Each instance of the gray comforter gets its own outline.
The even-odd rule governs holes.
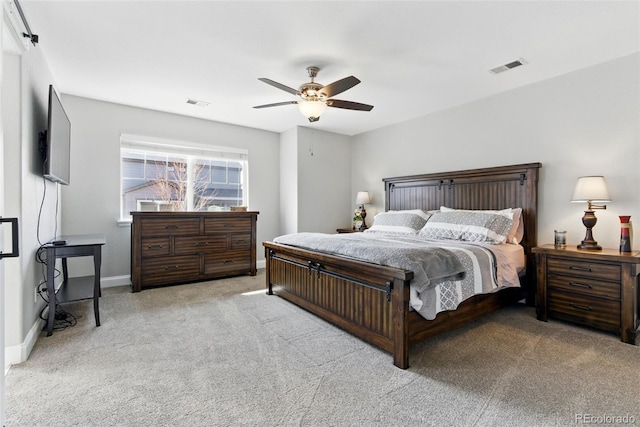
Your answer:
[[[429,240],[418,237],[384,233],[359,233],[341,234],[297,233],[277,237],[274,242],[330,254],[336,254],[359,260],[413,271],[415,277],[411,283],[411,307],[419,312],[425,318],[432,319],[441,311],[455,309],[460,303],[474,294],[491,292],[497,288],[495,257],[488,249],[474,245],[452,241]]]

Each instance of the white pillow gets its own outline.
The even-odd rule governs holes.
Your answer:
[[[431,214],[418,209],[412,210],[390,211],[378,213],[374,218],[373,225],[365,232],[381,232],[405,234],[417,234],[423,227],[431,215]]]
[[[511,228],[508,234],[506,239],[506,243],[519,244],[522,240],[524,236],[524,223],[522,219],[522,208],[509,208],[501,210],[471,210],[477,212],[486,212],[500,214],[504,214],[513,213],[513,223]],[[441,211],[446,212],[454,211],[460,209],[455,209],[441,206]]]
[[[440,239],[457,240],[480,243],[501,244],[505,242],[513,222],[513,214],[509,212],[500,213],[490,212],[461,210],[445,211],[435,213],[431,216],[419,234],[422,237],[433,239]]]

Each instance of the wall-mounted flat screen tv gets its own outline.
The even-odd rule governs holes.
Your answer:
[[[48,121],[47,130],[43,132],[41,136],[43,143],[42,151],[44,156],[43,163],[43,173],[44,177],[52,181],[67,185],[70,183],[70,138],[71,126],[70,121],[63,107],[59,97],[52,85],[49,88],[48,113]]]

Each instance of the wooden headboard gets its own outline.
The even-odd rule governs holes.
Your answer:
[[[412,209],[435,210],[443,206],[459,209],[487,209],[494,210],[519,207],[523,208],[524,230],[525,234],[522,242],[527,258],[528,286],[534,286],[535,272],[535,261],[530,249],[537,245],[537,219],[538,179],[541,162],[517,165],[408,176],[383,179],[385,186],[385,210],[401,210]]]

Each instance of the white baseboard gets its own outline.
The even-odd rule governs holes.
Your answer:
[[[5,376],[12,365],[21,363],[27,360],[36,342],[45,323],[43,320],[38,318],[29,331],[23,343],[17,345],[5,347]]]
[[[107,288],[121,286],[126,286],[131,285],[131,277],[128,275],[121,276],[101,277],[100,283],[102,288]]]

